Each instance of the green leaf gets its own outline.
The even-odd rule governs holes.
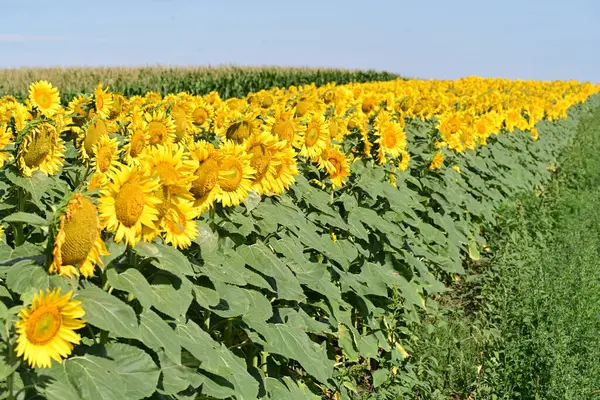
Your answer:
[[[167,357],[174,363],[181,363],[181,348],[177,337],[174,331],[167,322],[157,315],[154,311],[147,309],[140,314],[139,330],[141,341],[146,345],[156,351],[162,348]]]
[[[117,289],[133,294],[144,308],[148,308],[152,306],[153,302],[153,293],[150,285],[142,274],[136,268],[130,268],[119,274],[115,269],[107,269],[106,276],[110,285]]]
[[[13,183],[13,184],[22,188],[29,193],[30,193],[34,202],[38,204],[43,196],[54,183],[55,185],[55,180],[51,177],[41,171],[35,171],[31,177],[20,177],[11,170],[6,170],[5,177]]]
[[[48,221],[41,217],[36,214],[34,214],[23,212],[17,212],[7,216],[2,220],[5,222],[23,222],[31,225],[38,226],[48,226]]]
[[[113,360],[116,365],[116,371],[120,377],[126,382],[126,391],[121,398],[136,399],[141,399],[151,396],[155,391],[160,373],[159,369],[153,361],[149,354],[136,347],[120,343],[111,343],[106,346],[106,351],[109,358]]]
[[[244,360],[236,356],[221,344],[216,342],[194,322],[188,321],[186,325],[178,324],[176,331],[182,346],[186,349],[197,359],[202,363],[201,368],[209,372],[220,376],[229,381],[235,389],[236,394],[239,399],[256,399],[258,395],[258,382],[248,373]]]
[[[76,399],[112,400],[117,399],[122,399],[127,400],[130,398],[124,396],[127,391],[127,385],[118,372],[116,363],[108,359],[91,355],[83,355],[69,358],[60,364],[54,364],[53,368],[47,371],[49,375],[58,381],[58,385],[54,383],[48,387],[52,390],[45,392],[46,397],[51,400]]]
[[[161,312],[170,316],[175,319],[186,314],[190,306],[193,299],[192,290],[192,284],[187,278],[183,278],[180,283],[176,283],[167,278],[161,277],[159,279],[155,279],[150,286],[153,298],[152,303],[155,308]]]
[[[136,316],[132,308],[122,301],[92,284],[87,284],[85,288],[77,292],[75,299],[82,301],[82,305],[86,313],[84,317],[88,323],[101,329],[107,330],[111,336],[138,339],[139,335],[138,325]]]
[[[199,387],[204,381],[203,377],[197,373],[195,368],[190,368],[175,362],[163,352],[162,351],[157,353],[158,355],[161,367],[162,377],[162,384],[165,394],[170,395],[176,394],[186,389],[191,386],[195,388]]]
[[[156,259],[157,261],[153,263],[156,267],[172,273],[179,276],[194,275],[194,272],[191,265],[185,255],[175,248],[171,246],[168,246],[156,243],[141,242],[134,247],[135,252],[142,256]]]
[[[390,372],[386,369],[381,368],[376,370],[373,374],[373,387],[377,388],[378,387],[388,380],[389,373]]]

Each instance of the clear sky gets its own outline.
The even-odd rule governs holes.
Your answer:
[[[471,75],[531,79],[576,79],[600,82],[600,0],[495,0],[419,0],[401,1],[353,0],[339,1],[317,0],[274,1],[188,0],[112,0],[92,1],[2,0],[0,8],[0,68],[25,66],[200,65],[238,64],[247,65],[315,66],[383,69],[411,77],[432,78],[455,78]]]

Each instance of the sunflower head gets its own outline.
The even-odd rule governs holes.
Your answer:
[[[30,176],[35,170],[40,170],[49,175],[55,174],[60,168],[62,164],[65,147],[54,126],[45,122],[31,128],[26,134],[19,145],[17,160],[18,166],[21,172],[25,176]]]
[[[112,94],[108,92],[108,88],[104,89],[100,83],[96,88],[94,94],[95,114],[100,117],[105,118],[109,118],[113,102]]]
[[[313,160],[317,160],[322,151],[326,148],[330,140],[327,123],[325,121],[323,115],[314,113],[309,119],[303,134],[302,146],[300,150],[300,155]]]
[[[176,139],[175,133],[176,129],[175,124],[171,116],[166,114],[164,110],[158,109],[158,110],[145,114],[144,119],[145,129],[148,136],[148,141],[149,145],[159,145],[163,144],[174,143]]]
[[[218,150],[218,176],[217,183],[221,190],[216,199],[221,202],[224,206],[237,206],[245,199],[252,186],[256,170],[250,164],[251,155],[247,154],[243,145],[239,145],[231,141],[226,141],[222,147]]]
[[[51,117],[59,111],[60,107],[60,98],[58,89],[54,88],[50,82],[43,80],[41,80],[30,85],[29,92],[29,100],[32,106],[36,108],[41,114],[47,117]]]
[[[18,336],[16,350],[17,356],[22,357],[32,367],[50,368],[52,364],[52,359],[60,362],[72,352],[74,344],[79,344],[81,339],[79,334],[73,331],[85,327],[85,323],[81,318],[86,314],[79,301],[71,299],[72,291],[61,296],[60,289],[41,291],[35,294],[31,305],[22,309],[18,314],[19,320],[15,325]]]

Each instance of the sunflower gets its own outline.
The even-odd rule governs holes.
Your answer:
[[[440,168],[443,164],[444,158],[444,156],[439,150],[434,156],[429,166],[429,170],[435,170]]]
[[[287,190],[295,180],[295,176],[299,174],[298,170],[295,150],[290,147],[285,147],[276,155],[278,163],[275,167],[275,173],[266,177],[268,181],[270,190],[269,195],[275,195],[280,194]]]
[[[202,98],[198,96],[195,100],[193,104],[193,109],[191,113],[192,124],[199,129],[208,130],[214,117],[214,108]]]
[[[123,146],[124,158],[125,162],[129,164],[134,164],[139,162],[138,157],[143,153],[149,142],[149,137],[148,135],[142,126],[137,126],[133,125],[126,131],[130,134],[126,136],[125,141],[125,145]]]
[[[406,136],[400,125],[391,120],[390,115],[382,111],[375,120],[376,134],[377,138],[375,141],[379,146],[378,152],[379,154],[379,162],[383,164],[386,160],[386,154],[396,159],[406,147]]]
[[[286,141],[289,145],[297,147],[301,146],[301,134],[302,128],[299,124],[298,118],[295,118],[292,112],[287,112],[278,107],[277,106],[274,116],[268,119],[268,125],[270,125],[270,133],[281,140]]]
[[[193,127],[190,115],[188,113],[185,106],[181,103],[174,105],[171,109],[171,115],[173,118],[175,129],[176,142],[187,142],[190,138],[193,131]]]
[[[111,112],[111,108],[113,104],[112,94],[109,93],[107,87],[104,91],[100,83],[96,88],[94,92],[94,96],[95,112],[97,116],[104,118],[109,118]]]
[[[211,143],[202,140],[189,145],[189,149],[191,157],[198,161],[199,165],[194,174],[195,179],[190,190],[195,200],[194,205],[198,210],[199,214],[209,209],[213,204],[217,195],[221,190],[217,183],[219,167],[218,160],[218,154]]]
[[[109,181],[107,174],[97,172],[92,175],[87,184],[87,189],[88,191],[92,191],[102,189],[106,187]],[[112,173],[114,170],[110,172]]]
[[[350,169],[348,161],[344,153],[340,150],[339,146],[334,146],[323,151],[318,161],[319,168],[327,171],[331,180],[333,189],[334,188],[342,187],[345,180],[350,174]]]
[[[332,117],[328,122],[329,133],[331,138],[332,139],[342,143],[347,132],[346,125],[339,117]]]
[[[89,97],[79,95],[74,98],[69,102],[67,110],[68,115],[72,118],[74,124],[78,127],[83,126],[86,119],[89,115],[87,109],[89,104],[91,100]]]
[[[221,202],[225,206],[237,206],[245,199],[252,185],[256,171],[251,167],[250,162],[252,155],[247,154],[243,145],[239,145],[232,141],[227,140],[219,150],[218,167],[218,176],[217,183],[222,190],[216,196],[217,201]]]
[[[264,131],[263,133],[250,137],[246,143],[246,152],[252,156],[250,163],[251,167],[256,170],[253,188],[260,194],[264,194],[270,190],[269,177],[273,176],[276,172],[275,168],[279,163],[278,153],[286,147],[287,143],[279,140],[274,136]]]
[[[58,89],[54,88],[50,82],[43,80],[41,80],[30,85],[29,90],[29,100],[32,106],[33,106],[43,115],[47,117],[51,117],[59,111],[60,107],[60,98]]]
[[[172,117],[167,115],[163,110],[157,110],[151,113],[145,113],[144,118],[144,125],[150,145],[156,145],[170,143],[174,143],[176,138],[175,134],[176,128],[174,123]]]
[[[158,212],[156,207],[161,201],[153,194],[159,187],[160,183],[136,167],[121,165],[118,171],[111,175],[111,180],[107,188],[101,191],[100,203],[99,207],[101,220],[108,232],[115,232],[114,240],[118,243],[125,240],[126,244],[133,246],[140,240],[143,226],[154,228],[154,223],[157,219]]]
[[[86,314],[79,301],[71,299],[72,294],[71,290],[63,296],[60,289],[41,291],[35,294],[31,306],[22,308],[18,315],[19,321],[15,325],[18,336],[16,350],[17,356],[22,357],[32,367],[51,368],[52,359],[60,362],[71,354],[74,344],[80,344],[81,336],[73,331],[85,327],[85,323],[81,318]]]
[[[401,160],[398,164],[398,168],[400,171],[404,171],[407,169],[408,169],[410,158],[410,154],[406,151],[404,150],[400,152]]]
[[[143,169],[148,171],[157,176],[161,185],[167,187],[171,194],[190,197],[189,190],[194,179],[194,173],[198,166],[198,162],[194,160],[189,160],[182,145],[170,144],[172,145],[159,145],[146,149],[142,155],[140,161]]]
[[[165,242],[179,248],[188,248],[191,244],[191,240],[198,236],[197,227],[194,219],[197,215],[197,211],[194,207],[193,202],[185,201],[179,201],[168,209],[164,217],[161,222],[161,229]]]
[[[35,170],[40,170],[49,175],[55,174],[61,167],[65,150],[65,147],[54,126],[48,123],[41,123],[30,130],[24,137],[19,146],[17,157],[17,162],[19,169],[24,176],[30,176]]]
[[[300,150],[300,155],[308,159],[316,160],[322,152],[327,146],[328,141],[330,140],[328,131],[328,127],[322,115],[320,114],[313,114],[310,118],[304,132]]]
[[[69,277],[81,273],[86,279],[94,275],[95,264],[103,265],[100,256],[109,254],[101,237],[101,230],[96,205],[88,198],[80,193],[76,193],[72,196],[60,218],[59,228],[54,240],[53,255],[53,261],[49,268],[49,272]]]
[[[117,162],[120,151],[117,138],[111,138],[107,135],[103,135],[93,147],[93,156],[91,164],[96,173],[105,174],[105,175],[114,170]]]
[[[78,136],[77,145],[80,151],[81,157],[85,159],[92,157],[94,148],[99,139],[104,136],[107,136],[109,132],[107,124],[105,120],[97,118],[93,118],[89,123],[85,125],[82,131]]]
[[[230,111],[227,116],[226,120],[221,129],[216,132],[219,136],[225,140],[230,140],[238,144],[240,144],[253,135],[260,133],[260,128],[257,119],[257,115],[256,111],[251,112],[244,114],[238,111]]]
[[[11,144],[13,139],[13,135],[10,129],[7,125],[0,124],[0,168],[2,168],[5,162],[9,161],[12,157],[11,153],[7,151],[2,151],[7,145]]]

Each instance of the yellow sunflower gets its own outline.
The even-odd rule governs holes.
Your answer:
[[[175,133],[176,128],[174,123],[172,117],[167,115],[164,110],[156,110],[155,112],[144,114],[144,125],[150,145],[157,145],[161,144],[174,143],[176,138]]]
[[[93,149],[100,138],[109,134],[108,126],[106,120],[95,118],[85,125],[82,131],[78,136],[77,145],[80,151],[81,157],[85,159],[91,158],[93,154]]]
[[[278,107],[276,108],[274,116],[268,119],[268,125],[270,125],[270,133],[274,136],[279,138],[279,140],[286,141],[290,146],[299,147],[301,144],[301,132],[303,127],[299,125],[299,119],[294,117],[293,112],[287,112]]]
[[[33,106],[43,115],[47,117],[51,117],[59,111],[60,107],[60,97],[58,89],[54,88],[50,82],[43,80],[41,80],[30,85],[29,90],[29,100],[32,106]]]
[[[322,115],[320,114],[313,114],[310,118],[303,134],[303,139],[301,143],[300,155],[308,159],[317,160],[322,151],[326,148],[329,140],[330,140],[329,136],[328,127]]]
[[[197,160],[199,165],[194,174],[195,179],[190,190],[195,200],[194,205],[197,209],[198,213],[202,213],[212,207],[217,196],[221,190],[218,184],[219,169],[218,154],[212,144],[202,140],[190,144],[188,148],[193,159]]]
[[[198,166],[198,162],[189,158],[181,145],[172,144],[170,145],[159,145],[146,149],[142,155],[140,161],[143,169],[157,176],[161,184],[169,189],[170,193],[175,195],[191,197],[189,190],[191,187],[191,182],[195,179],[194,174]]]
[[[266,179],[268,180],[270,191],[267,195],[275,195],[280,194],[287,190],[295,180],[295,178],[299,173],[297,165],[296,153],[294,149],[290,147],[284,147],[276,156],[279,162],[275,167],[275,173],[271,176],[267,176]]]
[[[375,121],[376,134],[377,138],[375,141],[379,146],[379,162],[384,164],[387,155],[393,158],[399,157],[401,153],[406,147],[406,135],[400,125],[391,120],[390,115],[382,111],[378,116]]]
[[[135,164],[139,162],[138,157],[142,154],[149,143],[149,137],[148,135],[142,126],[136,126],[132,124],[127,130],[128,134],[125,138],[125,145],[123,146],[124,158],[125,162],[129,164]]]
[[[92,175],[87,184],[87,189],[88,191],[92,191],[101,189],[105,188],[108,184],[109,180],[106,174],[96,172]]]
[[[19,146],[17,157],[17,162],[19,169],[24,176],[30,176],[35,170],[40,170],[49,175],[55,174],[60,168],[63,162],[65,147],[54,126],[48,123],[41,123],[30,130],[25,136]]]
[[[171,115],[173,119],[175,130],[176,142],[187,142],[190,138],[193,131],[193,127],[191,118],[183,103],[179,103],[174,105],[171,109]]]
[[[443,164],[444,158],[444,156],[439,150],[434,156],[431,163],[430,162],[429,169],[432,170],[440,169]]]
[[[74,124],[79,127],[83,126],[88,116],[88,111],[86,111],[89,106],[91,99],[88,97],[79,95],[72,99],[69,103],[67,110],[68,115],[72,118]]]
[[[7,125],[0,124],[0,168],[2,168],[5,162],[9,161],[12,157],[11,153],[7,151],[2,151],[7,145],[11,144],[13,139],[13,135],[10,129]]]
[[[91,200],[80,193],[75,193],[66,206],[65,211],[61,214],[59,228],[54,240],[53,255],[53,261],[49,268],[49,273],[57,273],[62,276],[71,277],[80,273],[87,278],[93,276],[96,265],[103,265],[100,256],[109,254],[101,237],[101,228],[96,206]]]
[[[197,215],[197,211],[194,207],[193,202],[187,201],[180,201],[170,206],[161,222],[161,229],[165,242],[179,248],[188,248],[191,244],[191,240],[198,236],[197,227],[194,219]]]
[[[158,212],[156,207],[161,201],[153,194],[160,186],[158,179],[153,179],[146,173],[135,167],[121,165],[118,171],[112,174],[108,188],[101,191],[100,203],[99,207],[101,220],[108,232],[115,232],[115,242],[119,243],[124,240],[126,244],[133,246],[140,240],[143,226],[154,228],[154,222],[157,218]]]
[[[227,116],[226,120],[221,129],[216,132],[219,136],[225,140],[230,140],[238,144],[242,143],[251,136],[260,133],[261,129],[257,120],[257,112],[253,111],[245,114],[238,111],[230,111]]]
[[[398,164],[398,168],[400,171],[404,171],[408,169],[410,158],[410,154],[406,151],[404,150],[400,152],[401,160]]]
[[[321,169],[325,169],[329,174],[333,189],[343,186],[344,181],[350,174],[350,169],[348,161],[344,153],[340,150],[339,146],[334,146],[323,151],[318,161],[319,167]]]
[[[111,108],[113,104],[112,94],[108,92],[108,87],[104,91],[101,83],[96,88],[94,92],[94,96],[95,112],[97,116],[104,118],[109,118],[111,112]]]
[[[287,146],[286,142],[278,140],[278,138],[266,132],[260,134],[251,136],[246,142],[246,152],[251,155],[250,164],[252,168],[256,171],[253,183],[253,187],[258,194],[264,194],[270,190],[269,178],[275,175],[276,171],[275,168],[279,163],[278,154],[283,148]]]
[[[80,344],[81,336],[73,331],[85,327],[85,323],[81,318],[86,314],[79,300],[71,300],[72,292],[61,295],[60,289],[41,291],[35,294],[31,306],[22,308],[18,315],[19,320],[15,325],[18,336],[16,350],[17,356],[22,357],[32,367],[50,368],[52,364],[52,359],[60,362],[71,354],[74,344]]]
[[[214,108],[201,97],[197,97],[192,104],[193,104],[193,109],[191,113],[191,117],[193,125],[198,129],[208,130],[214,117]]]
[[[243,145],[239,145],[228,139],[218,151],[219,155],[218,162],[218,178],[217,183],[222,190],[216,196],[217,201],[221,202],[225,206],[237,206],[244,200],[252,187],[252,183],[256,172],[250,165],[250,160],[252,156],[246,153]]]
[[[91,163],[92,166],[97,173],[106,174],[115,170],[120,151],[117,138],[111,138],[107,135],[104,135],[98,140],[93,149],[93,157]]]

